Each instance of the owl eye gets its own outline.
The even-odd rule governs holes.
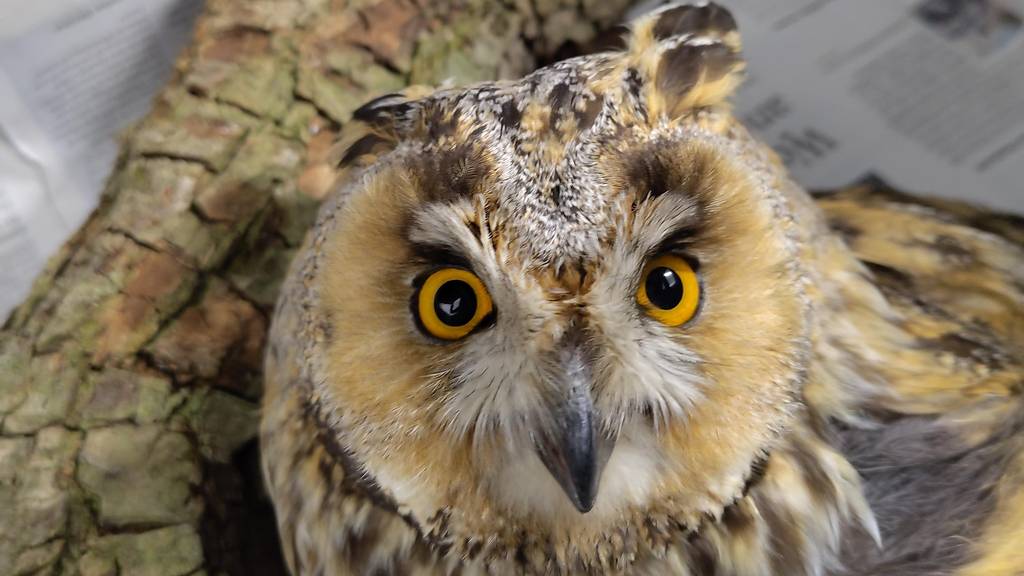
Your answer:
[[[697,310],[700,299],[700,285],[695,271],[683,258],[669,254],[664,254],[649,261],[642,272],[642,280],[637,289],[636,296],[637,301],[651,317],[668,326],[679,326],[691,319]]]
[[[415,297],[414,311],[422,329],[431,336],[444,340],[458,340],[468,335],[484,320],[490,316],[493,310],[493,304],[489,294],[480,279],[470,271],[458,268],[442,268],[431,273],[423,283]]]

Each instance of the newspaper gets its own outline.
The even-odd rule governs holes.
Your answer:
[[[1004,211],[1024,212],[1024,0],[725,0],[735,14],[743,34],[749,69],[748,80],[738,96],[737,112],[750,127],[778,151],[798,181],[810,189],[829,189],[875,177],[903,190],[970,201]]]
[[[878,177],[901,189],[971,201],[1007,211],[1024,211],[1024,0],[719,0],[734,11],[743,34],[749,66],[748,80],[737,97],[737,113],[786,160],[797,180],[812,189],[832,188]],[[201,0],[82,0],[60,18],[0,45],[0,130],[29,168],[0,171],[0,318],[21,298],[48,255],[73,231],[94,205],[117,152],[117,132],[147,110],[151,96],[167,78],[174,57],[185,42]],[[4,147],[0,143],[0,168],[4,168]]]

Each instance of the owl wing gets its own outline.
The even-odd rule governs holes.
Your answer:
[[[832,229],[845,240],[892,308],[892,316],[913,339],[886,362],[887,380],[895,390],[892,397],[877,400],[884,425],[875,431],[847,435],[847,452],[865,479],[869,498],[883,528],[884,558],[872,567],[891,574],[920,563],[911,559],[913,549],[925,549],[937,572],[948,573],[952,565],[962,565],[957,576],[1024,574],[1024,434],[1024,218],[997,214],[956,202],[915,198],[878,185],[867,185],[817,197]],[[939,496],[922,496],[927,490]]]
[[[831,228],[841,236],[859,259],[870,269],[878,286],[907,319],[913,333],[936,342],[936,352],[949,355],[945,361],[970,361],[979,373],[996,373],[1011,367],[1007,362],[1019,359],[1024,351],[1024,217],[989,212],[963,203],[910,196],[881,186],[862,186],[818,197],[818,203],[825,213]]]

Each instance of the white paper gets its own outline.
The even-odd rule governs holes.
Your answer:
[[[167,81],[175,58],[190,37],[192,22],[201,7],[201,0],[89,0],[71,6],[37,27],[0,42],[0,126],[6,146],[0,146],[0,234],[0,318],[22,298],[47,257],[78,227],[97,202],[118,151],[117,133],[148,111],[154,94]]]
[[[876,176],[905,191],[966,200],[1001,210],[1024,213],[1024,0],[726,0],[739,21],[749,65],[749,80],[738,95],[737,112],[753,130],[783,156],[797,180],[811,189],[831,189]]]

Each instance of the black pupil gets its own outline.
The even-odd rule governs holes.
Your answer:
[[[681,302],[683,295],[683,288],[682,281],[674,271],[666,267],[658,267],[651,271],[646,278],[645,287],[648,299],[655,307],[665,310],[670,310],[674,308]]]
[[[450,280],[442,285],[436,293],[434,301],[434,309],[438,319],[446,325],[456,327],[463,326],[469,323],[475,315],[477,308],[477,300],[475,292],[469,284],[460,280]]]

